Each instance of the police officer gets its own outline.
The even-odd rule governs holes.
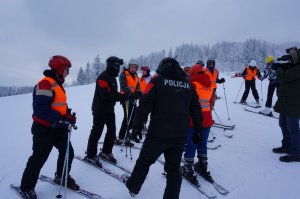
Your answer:
[[[141,98],[133,120],[133,136],[142,128],[142,124],[146,117],[151,113],[149,129],[147,135],[133,171],[126,183],[127,188],[132,196],[138,194],[147,175],[151,164],[155,163],[158,157],[163,153],[166,161],[164,166],[166,173],[167,181],[163,199],[178,199],[181,185],[180,164],[183,150],[186,140],[189,127],[189,118],[191,114],[194,123],[195,133],[195,137],[200,138],[202,129],[202,120],[201,107],[198,101],[198,97],[194,88],[186,79],[186,75],[179,65],[179,63],[173,58],[168,57],[161,60],[157,70],[158,76],[151,80]]]

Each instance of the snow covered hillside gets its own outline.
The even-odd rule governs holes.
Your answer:
[[[198,177],[203,188],[216,194],[218,198],[237,199],[300,199],[299,181],[300,177],[300,163],[283,163],[278,160],[280,155],[272,153],[272,148],[281,145],[281,132],[276,119],[244,111],[242,105],[233,103],[236,97],[242,82],[242,78],[230,78],[230,74],[224,74],[219,76],[226,78],[225,88],[230,117],[228,121],[223,86],[219,85],[217,92],[223,98],[216,101],[215,109],[223,124],[236,124],[235,130],[226,132],[220,129],[212,128],[212,132],[216,138],[209,146],[218,144],[222,145],[218,150],[208,150],[209,166],[212,175],[216,181],[231,192],[226,196],[218,194],[212,186]],[[31,94],[0,98],[1,121],[0,170],[0,198],[13,199],[19,197],[8,187],[11,183],[19,185],[27,160],[31,153],[32,141],[31,130],[32,99]],[[83,156],[92,124],[91,106],[95,84],[76,87],[67,88],[68,99],[70,107],[77,113],[78,131],[73,131],[71,139],[76,154]],[[85,189],[108,198],[116,198],[120,199],[131,198],[125,186],[118,181],[88,165],[74,159],[71,174],[81,187]],[[162,198],[165,185],[165,178],[162,174],[163,166],[157,162],[152,166],[141,191],[135,198],[140,199],[157,199]],[[38,181],[36,189],[39,199],[55,198],[58,192],[58,187]],[[125,157],[125,149],[122,153],[119,147],[115,147],[113,152],[120,164],[132,170],[139,153],[138,149],[132,149],[133,161]],[[180,198],[185,199],[207,198],[183,179],[181,189]],[[57,152],[54,148],[40,173],[53,178],[56,166]],[[118,102],[116,108],[117,134],[120,127],[123,114],[122,108]],[[67,198],[78,199],[83,197],[69,190]],[[263,101],[266,97],[268,80],[263,80]],[[108,164],[102,163],[115,172],[122,174],[121,170]],[[257,90],[261,96],[261,82],[257,81]],[[254,98],[250,92],[247,102],[254,102]],[[240,100],[244,88],[244,84],[237,100]],[[232,138],[225,137],[228,134],[233,134]],[[213,118],[218,121],[215,113]],[[105,131],[101,137],[102,141]],[[265,100],[262,104],[264,108]]]

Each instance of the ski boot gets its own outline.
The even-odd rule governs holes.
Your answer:
[[[131,197],[135,197],[138,193],[136,193],[130,190],[128,185],[127,182],[130,176],[127,174],[122,174],[123,182],[127,188],[129,192],[129,195],[130,193]]]
[[[85,158],[84,156],[84,161],[85,161],[94,165],[98,167],[102,168],[102,166],[101,162],[100,162],[98,157],[93,158],[89,158],[87,155]]]
[[[108,161],[114,164],[117,164],[117,161],[114,157],[112,153],[107,154],[102,152],[100,152],[99,155],[99,157]]]
[[[285,162],[300,162],[300,157],[292,155],[284,155],[286,156],[281,156],[279,159],[280,161]]]
[[[273,116],[272,111],[272,109],[268,107],[267,106],[264,110],[260,111],[260,113],[268,116]]]
[[[123,139],[115,139],[114,144],[117,145],[122,145],[124,141]]]
[[[278,148],[274,148],[272,149],[273,153],[277,153],[280,154],[285,153],[289,153],[289,150],[287,148],[281,147],[276,147]]]
[[[246,105],[247,104],[246,100],[242,100],[241,98],[240,103],[241,104]]]
[[[34,189],[24,190],[24,192],[21,188],[20,190],[20,193],[23,198],[28,199],[37,199],[37,195]]]
[[[208,155],[198,155],[198,162],[194,164],[194,167],[195,171],[196,171],[204,178],[208,181],[212,183],[214,182],[214,181],[209,171],[207,171],[207,164],[208,166],[207,159],[208,161],[207,156]]]
[[[257,101],[256,99],[256,104],[259,105],[260,104],[258,99]]]
[[[192,183],[195,184],[199,184],[197,178],[195,174],[194,176],[193,161],[187,160],[185,158],[185,162],[184,165],[180,167],[180,171],[181,175],[182,175],[188,180]]]
[[[68,175],[67,180],[67,187],[73,190],[77,191],[81,188],[80,187],[71,176],[72,175]],[[62,179],[62,178],[57,175],[57,173],[55,173],[55,177],[53,181],[58,184],[61,184],[61,179],[62,181],[62,185],[66,184],[65,183],[65,178]]]

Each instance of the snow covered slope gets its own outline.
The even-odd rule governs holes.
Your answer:
[[[242,82],[242,78],[230,78],[230,74],[222,74],[226,79],[225,87],[230,117],[228,121],[223,88],[220,84],[217,93],[223,99],[217,100],[215,110],[223,123],[236,125],[235,130],[225,132],[219,129],[211,128],[216,138],[213,144],[222,144],[220,149],[208,151],[209,163],[209,168],[215,180],[231,192],[226,196],[222,196],[215,191],[212,186],[201,180],[200,181],[204,188],[214,192],[219,198],[236,199],[296,199],[300,198],[299,180],[300,176],[300,163],[283,163],[278,160],[279,155],[272,153],[271,149],[280,145],[281,141],[281,132],[278,124],[278,120],[243,111],[243,105],[233,104]],[[31,94],[0,98],[1,117],[0,122],[1,129],[0,154],[1,158],[0,167],[0,198],[11,199],[17,198],[16,194],[9,189],[9,184],[19,184],[28,158],[31,154],[32,138],[30,129],[32,121]],[[76,154],[84,155],[92,123],[91,106],[95,84],[90,85],[68,88],[67,92],[70,107],[77,112],[78,130],[73,132],[71,139]],[[105,197],[116,198],[131,198],[125,186],[116,180],[97,170],[74,159],[71,174],[82,188],[99,194]],[[166,179],[161,175],[163,168],[162,164],[157,163],[152,166],[140,193],[135,198],[140,199],[162,198]],[[54,198],[58,192],[58,187],[46,183],[38,182],[36,189],[39,199]],[[114,154],[120,164],[132,169],[140,151],[133,149],[133,161],[125,157],[125,151],[121,152],[119,147],[114,147]],[[183,180],[181,190],[180,198],[185,199],[206,198]],[[55,171],[57,152],[54,148],[41,173],[52,177]],[[118,102],[116,109],[117,134],[119,129],[123,115],[122,108]],[[76,199],[84,198],[74,193],[68,191],[68,198]],[[263,81],[263,96],[265,101],[268,81]],[[103,163],[116,172],[122,174],[121,170]],[[261,96],[260,81],[257,81],[258,92]],[[233,133],[234,137],[230,139],[223,135]],[[247,102],[254,102],[251,92]],[[244,86],[238,98],[240,101]],[[105,131],[100,139],[103,140]],[[217,117],[213,118],[218,121]]]

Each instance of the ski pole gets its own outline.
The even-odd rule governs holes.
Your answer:
[[[262,83],[262,79],[261,81],[261,95],[262,97],[261,101],[263,101],[263,96]]]
[[[214,141],[216,138],[211,130],[210,131],[211,136],[212,135]]]
[[[214,108],[213,109],[213,110],[220,124],[223,125],[219,117]],[[226,129],[223,130],[226,131]]]
[[[236,97],[235,102],[237,102],[237,99],[241,90],[243,84],[245,80],[244,78],[239,89],[238,93]]]
[[[64,198],[66,199],[67,180],[68,172],[67,173],[69,158],[69,147],[70,139],[72,130],[72,126],[70,123],[68,126],[68,132],[67,145],[65,157],[64,161],[62,174],[61,176],[61,180],[60,184],[59,193],[56,197],[57,198],[62,198],[61,192],[63,184],[63,179],[65,174],[64,194]]]
[[[226,105],[227,110],[228,120],[230,120],[228,107],[226,94],[225,89],[224,82],[223,84],[223,88],[224,94]]]

